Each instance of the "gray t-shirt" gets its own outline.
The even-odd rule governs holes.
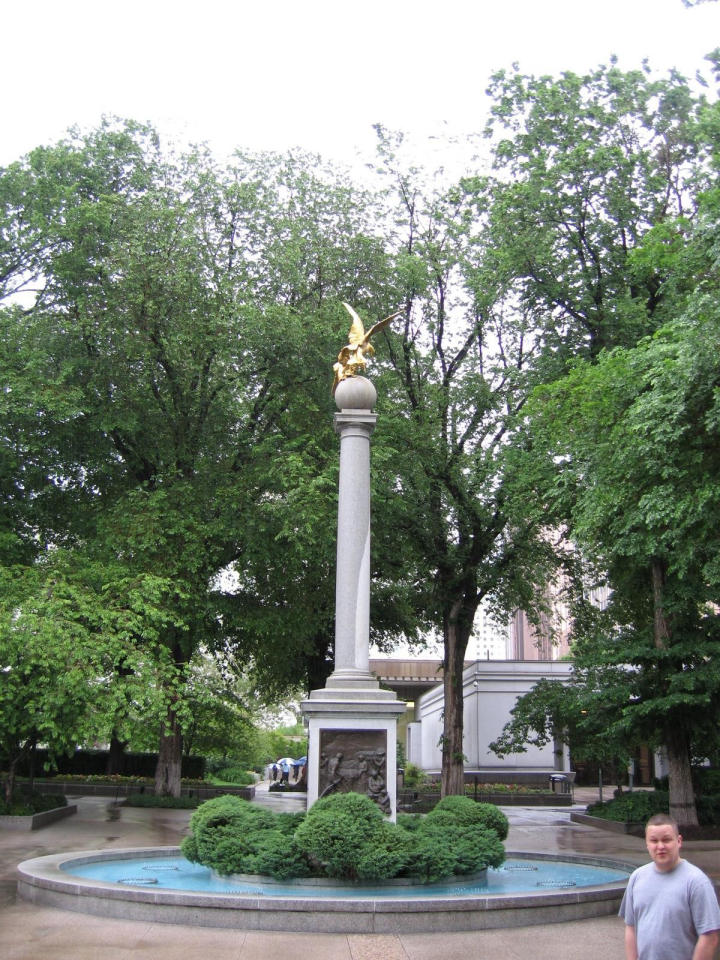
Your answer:
[[[671,872],[660,872],[652,862],[640,867],[631,876],[618,913],[626,924],[635,927],[639,960],[690,960],[699,935],[720,929],[720,908],[711,880],[698,868],[682,859]]]

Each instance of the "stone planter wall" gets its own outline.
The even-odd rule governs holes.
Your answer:
[[[571,821],[595,827],[606,831],[620,834],[644,837],[645,829],[644,824],[640,823],[614,821],[603,818],[577,813],[571,813],[570,817]]]
[[[77,813],[77,804],[68,804],[67,806],[59,807],[31,815],[23,816],[16,816],[4,815],[0,816],[0,829],[5,829],[19,831],[33,831]]]

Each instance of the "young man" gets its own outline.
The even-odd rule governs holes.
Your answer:
[[[660,813],[650,818],[646,827],[645,840],[652,862],[637,869],[630,877],[619,914],[625,921],[625,946],[626,960],[714,960],[720,936],[720,909],[712,883],[703,872],[679,856],[682,841],[676,820]]]

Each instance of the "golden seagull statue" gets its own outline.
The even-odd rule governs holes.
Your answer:
[[[352,318],[352,322],[348,338],[348,344],[342,348],[338,355],[338,359],[333,368],[335,374],[332,390],[333,395],[338,384],[346,378],[356,376],[359,371],[366,368],[365,355],[373,356],[375,351],[370,341],[371,337],[397,317],[401,315],[401,311],[397,311],[374,324],[366,334],[360,318],[353,308],[346,302],[341,302]]]

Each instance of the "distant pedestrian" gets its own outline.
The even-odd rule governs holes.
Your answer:
[[[714,960],[720,936],[720,907],[711,881],[701,870],[680,857],[682,841],[676,821],[670,816],[659,814],[650,818],[646,827],[645,840],[652,862],[639,868],[631,875],[620,909],[620,915],[625,921],[625,960]]]

